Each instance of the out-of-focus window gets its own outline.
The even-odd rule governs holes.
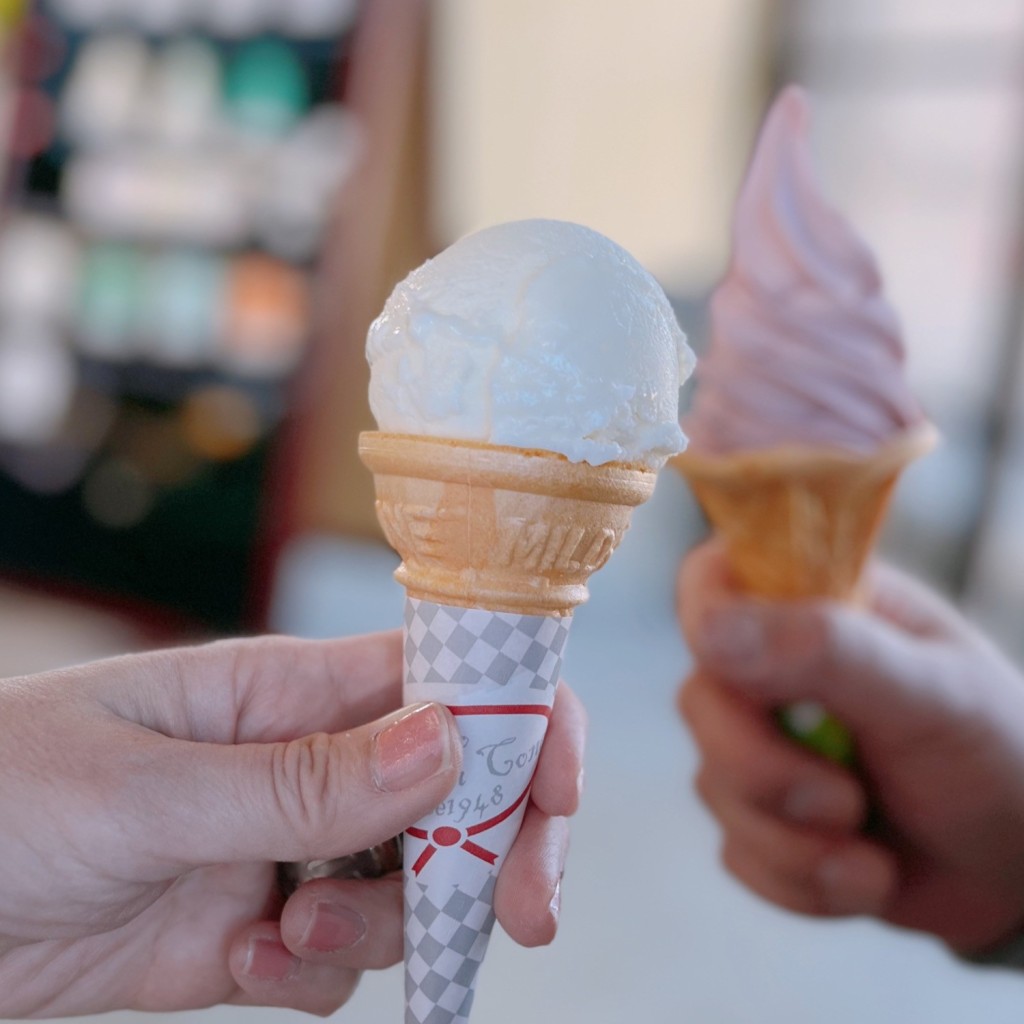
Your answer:
[[[1024,607],[1024,483],[1018,373],[1024,294],[1024,92],[1024,6],[1012,0],[902,0],[897,5],[885,0],[801,0],[783,7],[777,78],[803,82],[815,96],[815,138],[829,192],[878,252],[888,289],[906,327],[912,382],[945,436],[941,449],[908,474],[899,496],[889,543],[895,554],[962,596],[987,627],[1024,654],[1020,622]]]
[[[314,334],[314,285],[336,198],[348,187],[363,155],[364,128],[347,105],[347,75],[366,4],[360,0],[139,0],[0,0],[0,519],[0,573],[103,597],[194,627],[233,631],[251,624],[271,496],[299,370],[307,361]]]
[[[524,217],[547,216],[579,221],[607,234],[636,255],[673,294],[702,294],[719,274],[726,251],[729,212],[764,89],[766,6],[761,0],[637,0],[627,5],[611,0],[566,3],[532,0],[493,4],[469,0],[438,0],[435,8],[434,97],[432,116],[435,133],[434,208],[438,238],[444,244],[485,224]]]

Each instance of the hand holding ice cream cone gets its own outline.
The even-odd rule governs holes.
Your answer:
[[[699,369],[695,404],[684,423],[692,445],[674,462],[690,484],[725,548],[736,579],[750,594],[783,599],[822,597],[852,600],[866,562],[877,540],[893,489],[904,466],[931,448],[936,436],[913,396],[904,374],[904,350],[896,316],[884,298],[874,258],[842,218],[819,196],[807,141],[807,103],[801,91],[791,88],[783,93],[769,112],[736,206],[731,264],[712,301],[712,341]],[[783,714],[789,728],[823,753],[845,761],[852,755],[848,737],[838,725],[814,708],[800,707]]]

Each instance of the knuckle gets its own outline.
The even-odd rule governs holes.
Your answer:
[[[676,584],[677,596],[681,599],[692,590],[692,580],[694,569],[694,563],[697,556],[696,550],[691,550],[680,561],[676,575]]]
[[[243,687],[259,683],[270,665],[279,665],[280,653],[294,643],[292,639],[269,635],[250,638],[222,641],[226,657],[231,657],[236,683]]]
[[[727,774],[731,785],[742,800],[749,806],[774,814],[781,812],[793,780],[782,765],[747,748],[730,751],[728,763],[723,764],[723,773]]]
[[[694,671],[687,676],[680,686],[677,695],[677,705],[680,715],[691,731],[698,739],[702,739],[705,731],[703,727],[704,721],[703,712],[707,706],[712,692],[707,677],[702,675],[700,671]]]
[[[834,652],[838,645],[841,635],[841,626],[840,617],[836,608],[830,605],[819,604],[812,607],[808,616],[809,642],[811,653],[821,658],[827,657]]]
[[[740,881],[746,882],[745,860],[738,845],[727,833],[723,838],[719,848],[718,859],[724,869]]]
[[[281,817],[300,835],[317,835],[332,827],[338,801],[331,797],[334,783],[341,773],[341,752],[327,733],[318,733],[277,745],[273,752],[271,764],[273,796]]]
[[[713,807],[715,788],[712,772],[706,766],[702,766],[696,774],[693,780],[693,788],[699,798],[709,808]]]
[[[696,624],[706,603],[707,591],[706,582],[712,571],[715,549],[708,541],[688,551],[681,561],[676,575],[674,601],[676,615],[689,639],[693,641]]]
[[[776,637],[774,645],[776,656],[780,662],[789,662],[788,669],[804,676],[825,671],[835,660],[841,637],[841,627],[836,609],[826,603],[815,603],[800,609],[798,613]]]
[[[689,675],[680,686],[677,695],[677,707],[684,721],[693,729],[694,723],[694,711],[696,680],[694,675]]]

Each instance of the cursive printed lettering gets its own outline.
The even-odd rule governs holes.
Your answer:
[[[505,748],[515,743],[518,737],[512,736],[495,743],[485,745],[476,751],[477,755],[484,759],[487,769],[492,776],[503,777],[507,776],[515,769],[523,769],[535,761],[539,754],[543,742],[539,740],[525,751],[521,751],[513,756]]]
[[[444,801],[435,808],[435,816],[441,818],[447,817],[452,819],[454,824],[463,824],[469,815],[471,820],[482,821],[485,817],[493,813],[494,809],[501,806],[504,800],[504,793],[501,785],[494,785],[489,795],[482,793],[476,794],[475,798],[471,796],[465,796],[459,799],[451,798]]]
[[[461,787],[465,786],[467,779],[467,773],[465,767],[460,770],[457,787]],[[461,735],[460,737],[464,761],[465,759],[465,752],[469,745],[469,737],[465,735]]]

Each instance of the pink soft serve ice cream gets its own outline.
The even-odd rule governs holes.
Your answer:
[[[822,196],[816,183],[807,136],[808,108],[803,90],[790,86],[774,103],[764,124],[735,209],[730,267],[711,300],[711,346],[697,368],[698,387],[693,408],[683,423],[694,454],[727,455],[740,451],[794,445],[833,448],[867,455],[924,419],[904,376],[904,351],[898,319],[883,293],[879,272],[869,249]]]

